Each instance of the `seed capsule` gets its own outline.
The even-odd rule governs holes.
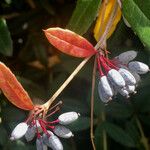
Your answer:
[[[129,96],[129,92],[125,89],[121,88],[123,89],[118,89],[118,91],[121,95],[126,97],[127,98],[131,97]]]
[[[60,137],[65,138],[69,138],[73,136],[72,132],[70,131],[71,130],[61,125],[56,125],[53,131],[54,131],[55,134]]]
[[[47,146],[48,146],[54,150],[63,150],[63,146],[61,142],[57,136],[53,135],[51,135],[48,140],[48,142]]]
[[[113,95],[113,92],[111,87],[110,86],[110,85],[106,76],[103,76],[100,78],[99,85],[100,86],[103,88],[103,92],[107,93],[105,94],[108,95],[110,97],[114,96]]]
[[[105,103],[107,103],[113,99],[103,91],[105,90],[103,89],[102,86],[98,86],[98,92],[101,100]]]
[[[136,84],[136,81],[133,75],[127,70],[123,68],[121,68],[118,70],[121,75],[125,81],[127,85],[131,85]]]
[[[47,144],[46,146],[43,142],[42,136],[41,138],[37,138],[36,141],[36,150],[47,150],[48,149]]]
[[[63,125],[67,125],[73,122],[78,119],[79,114],[75,112],[69,112],[61,114],[58,118],[60,122],[59,123]]]
[[[110,69],[107,75],[107,76],[109,80],[113,85],[118,87],[119,88],[123,88],[125,85],[125,81],[121,75],[117,70],[113,69],[111,69],[111,71]]]
[[[19,139],[24,136],[28,129],[28,125],[27,124],[23,122],[24,123],[19,123],[14,129],[11,134],[10,140],[15,140]]]
[[[32,140],[33,140],[34,137],[36,133],[36,129],[33,125],[33,127],[28,127],[28,129],[25,135],[25,137],[27,141],[28,142]]]
[[[141,82],[141,78],[140,75],[133,71],[130,71],[136,80],[136,82],[137,84],[140,80]]]
[[[139,74],[144,74],[148,72],[149,70],[149,69],[148,65],[145,64],[141,62],[137,61],[133,61],[128,64],[128,68],[132,71],[133,71]]]
[[[49,130],[48,129],[46,134],[45,132],[42,136],[44,144],[49,145],[49,137],[53,135],[55,135]]]
[[[102,76],[100,79],[98,86],[98,90],[100,98],[104,103],[106,103],[112,99],[111,97],[113,96],[113,91],[111,87],[109,82],[108,81],[107,77],[106,76]]]
[[[122,53],[118,56],[117,57],[117,58],[121,63],[126,64],[127,64],[131,61],[137,56],[137,52],[132,50],[128,51]]]
[[[126,90],[130,93],[132,93],[136,94],[135,87],[135,85],[128,85],[126,88]]]

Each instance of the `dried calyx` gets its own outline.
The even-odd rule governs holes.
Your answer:
[[[60,109],[59,104],[61,103],[57,103],[54,107],[50,109],[51,111],[50,113],[43,117],[41,114],[41,113],[40,107],[36,107],[34,110],[34,112],[30,115],[26,121],[18,124],[14,129],[11,134],[10,140],[15,140],[19,139],[24,136],[28,142],[33,140],[36,136],[36,144],[37,150],[45,150],[49,147],[54,150],[63,150],[63,146],[60,140],[57,136],[61,137],[62,138],[69,138],[73,136],[73,133],[70,131],[71,130],[63,125],[67,125],[73,122],[78,119],[79,114],[75,112],[69,112],[61,114],[56,120],[52,121],[47,121],[47,118],[51,117],[54,114]]]
[[[127,51],[114,58],[115,59],[111,60],[105,57],[102,53],[98,53],[97,56],[97,65],[100,78],[98,86],[98,90],[100,98],[104,103],[106,103],[112,100],[112,97],[118,93],[128,98],[130,93],[136,93],[135,89],[137,85],[140,80],[140,74],[144,74],[148,72],[149,71],[149,67],[145,64],[141,62],[137,61],[131,61],[137,56],[137,52],[135,51]]]

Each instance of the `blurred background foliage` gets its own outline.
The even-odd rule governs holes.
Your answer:
[[[101,1],[99,0],[37,0],[0,0],[0,61],[4,62],[15,74],[23,86],[27,91],[35,104],[41,104],[47,101],[74,69],[82,60],[82,59],[67,56],[61,53],[48,43],[43,33],[42,29],[46,29],[50,27],[54,27],[58,26],[64,28],[68,28],[84,36],[94,45],[96,42],[93,36],[93,29],[95,24],[95,20]],[[108,149],[121,150],[149,150],[150,144],[150,91],[150,76],[148,74],[142,76],[142,82],[139,84],[136,95],[132,95],[128,100],[118,95],[112,102],[107,105],[102,104],[98,96],[97,85],[95,91],[94,120],[95,143],[96,143],[97,150]],[[80,113],[81,115],[80,119],[76,122],[69,126],[75,135],[74,138],[67,140],[62,140],[65,150],[78,150],[82,149],[91,150],[92,148],[90,140],[90,107],[91,85],[92,72],[93,64],[93,60],[91,59],[58,98],[57,101],[62,100],[63,102],[61,112],[76,111]],[[108,49],[111,53],[111,58],[122,52],[128,50],[137,50],[139,53],[136,59],[144,62],[150,65],[149,41],[150,37],[149,29],[139,31],[137,27],[140,22],[138,19],[139,15],[144,16],[145,25],[149,25],[150,11],[149,12],[150,1],[146,0],[141,3],[140,0],[131,0],[132,5],[125,3],[124,6],[124,14],[129,20],[133,28],[134,32],[124,24],[123,20],[120,21],[115,32],[107,42]],[[10,104],[6,99],[2,93],[0,99],[0,149],[7,150],[35,150],[35,142],[27,143],[24,138],[13,143],[9,139],[10,133],[17,123],[21,122],[27,117],[28,113],[21,110]],[[134,4],[137,11],[136,16],[131,16],[132,6]],[[96,86],[98,82],[98,74],[97,76]],[[142,42],[145,43],[146,47],[143,46]],[[125,8],[129,8],[127,12]]]

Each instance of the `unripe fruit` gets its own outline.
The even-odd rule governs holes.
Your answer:
[[[137,56],[137,52],[132,50],[128,51],[122,53],[118,56],[117,57],[117,58],[121,63],[126,64],[127,64],[131,61]]]
[[[36,129],[33,125],[32,127],[28,127],[28,129],[25,135],[25,137],[27,141],[28,142],[32,140],[33,140],[34,137],[36,133]]]
[[[48,150],[47,144],[46,146],[43,142],[43,141],[42,137],[38,138],[36,140],[36,150]]]
[[[149,70],[149,69],[148,65],[145,64],[141,62],[137,61],[133,61],[128,64],[128,68],[132,71],[134,71],[139,74],[144,74],[148,72]]]
[[[121,75],[125,81],[125,82],[127,85],[131,85],[136,84],[136,80],[132,74],[127,70],[123,68],[121,68],[118,70]]]
[[[69,112],[61,114],[58,118],[60,124],[65,125],[69,124],[73,122],[78,119],[79,114],[75,112]]]
[[[111,69],[110,71],[109,69],[107,76],[110,82],[115,86],[119,88],[123,88],[125,85],[125,81],[121,75],[117,70],[113,69]]]
[[[63,150],[63,146],[61,142],[57,136],[53,135],[52,134],[49,138],[48,143],[47,147],[48,146],[54,150]]]
[[[106,76],[102,76],[100,79],[98,86],[98,90],[99,94],[101,100],[106,103],[112,99],[111,97],[113,96],[113,91],[111,87],[109,82],[108,81],[108,80]]]
[[[23,122],[24,123],[19,123],[14,129],[11,134],[10,140],[15,140],[19,139],[24,136],[27,131],[28,127],[28,125],[27,124]]]
[[[71,130],[61,125],[56,125],[53,131],[54,131],[55,134],[60,137],[65,138],[69,138],[73,136],[72,132],[70,131]]]

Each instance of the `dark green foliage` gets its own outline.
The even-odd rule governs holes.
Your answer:
[[[12,41],[10,35],[10,33],[7,26],[6,21],[5,19],[0,18],[0,52],[5,55],[7,56],[11,56],[13,51],[12,45]]]
[[[34,1],[20,0],[4,0],[0,2],[0,58],[13,72],[31,97],[35,104],[42,104],[48,100],[67,78],[75,68],[83,59],[74,58],[60,53],[52,46],[48,42],[44,36],[42,29],[58,26],[63,28],[67,27],[80,34],[87,33],[86,36],[90,42],[95,43],[93,36],[93,26],[96,15],[101,2],[100,0],[38,0]],[[150,79],[149,73],[142,76],[142,80],[138,86],[136,95],[132,95],[128,100],[118,95],[114,100],[107,105],[104,105],[99,98],[97,88],[99,77],[97,73],[96,77],[94,110],[94,133],[97,150],[102,150],[107,147],[107,150],[149,150],[147,142],[150,138]],[[110,57],[113,57],[122,52],[128,50],[136,50],[139,52],[137,60],[142,61],[150,65],[150,55],[149,51],[150,47],[150,0],[123,0],[123,14],[133,28],[127,28],[122,19],[111,38],[107,41],[108,49],[111,53]],[[63,102],[61,110],[54,118],[63,112],[74,111],[81,113],[79,120],[68,126],[73,132],[75,136],[68,140],[62,140],[64,146],[64,150],[82,150],[80,149],[92,150],[90,139],[90,110],[91,84],[93,64],[93,59],[91,59],[78,74],[64,91],[60,95],[56,101],[62,100]],[[10,104],[6,99],[2,93],[0,96],[0,149],[5,150],[35,150],[35,141],[27,143],[24,138],[13,143],[9,139],[12,129],[20,122],[24,121],[27,117],[28,113],[21,110]],[[35,61],[39,62],[37,66],[32,65]]]

